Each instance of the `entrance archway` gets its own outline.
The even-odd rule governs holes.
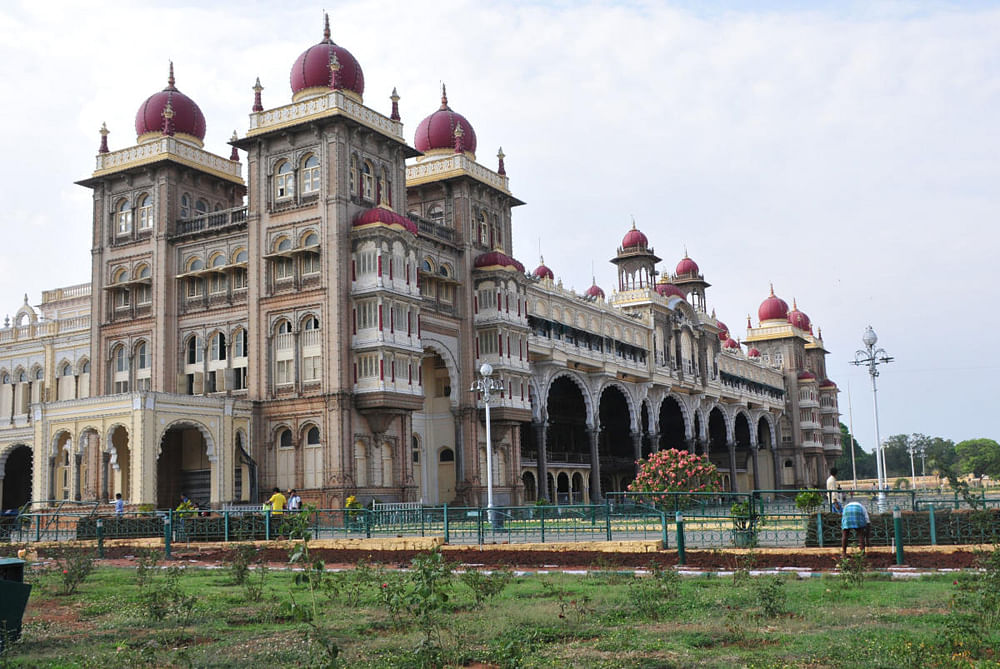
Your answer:
[[[780,483],[775,480],[775,459],[770,425],[766,418],[762,417],[758,420],[757,427],[758,461],[759,473],[759,482],[760,488],[765,490],[776,489]]]
[[[417,494],[420,500],[440,504],[452,502],[455,496],[456,463],[455,420],[452,410],[453,398],[457,392],[450,370],[441,355],[431,349],[425,349],[420,369],[413,372],[422,378],[424,393],[424,402],[421,410],[412,413],[412,425],[413,435],[411,439],[414,481],[419,490]],[[428,463],[426,467],[418,465],[418,460]],[[450,459],[444,460],[446,449]]]
[[[684,417],[682,411],[676,399],[668,395],[661,404],[659,413],[660,431],[660,449],[668,449],[686,450]]]
[[[535,478],[534,474],[529,471],[523,473],[521,478],[524,487],[525,501],[528,502],[532,502],[536,501],[537,492]]]
[[[17,509],[31,501],[32,487],[32,449],[25,445],[16,445],[6,453],[3,465],[3,479],[0,483],[2,487],[2,502],[0,502],[0,510]]]
[[[724,416],[718,407],[714,407],[709,413],[708,426],[708,453],[712,463],[722,472],[726,474],[722,479],[727,482],[725,490],[731,490],[732,474],[728,455],[727,434]]]
[[[549,389],[547,401],[547,409],[549,420],[548,432],[546,441],[549,464],[570,463],[589,463],[589,446],[586,433],[587,427],[587,414],[585,401],[579,386],[569,378],[562,376],[553,381]]]
[[[620,388],[612,385],[606,387],[601,394],[599,408],[599,416],[601,428],[599,442],[599,455],[601,463],[601,476],[602,492],[623,491],[634,478],[636,457],[631,432],[631,418],[628,401]]]
[[[181,495],[185,494],[196,504],[203,507],[209,506],[211,502],[211,486],[212,464],[209,459],[207,442],[201,427],[190,423],[180,423],[169,427],[161,439],[159,456],[157,464],[157,507],[162,508],[172,508],[179,503]]]
[[[740,474],[737,484],[739,490],[749,490],[754,488],[752,477],[750,426],[746,416],[741,412],[735,416],[734,427],[735,449],[737,468],[744,470],[745,474]],[[733,476],[738,476],[734,471]]]
[[[110,463],[112,469],[110,497],[114,498],[115,494],[120,492],[126,501],[137,502],[132,494],[131,487],[131,450],[128,432],[124,426],[115,426],[111,431],[109,438],[109,450],[111,454]]]

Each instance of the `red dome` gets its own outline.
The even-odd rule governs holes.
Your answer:
[[[816,381],[816,376],[812,373],[808,371],[803,371],[799,373],[797,378],[801,381]]]
[[[480,255],[474,260],[474,268],[485,268],[498,267],[507,268],[514,267],[519,273],[524,273],[525,269],[523,265],[518,261],[510,256],[499,250],[495,250]]]
[[[462,128],[462,142],[464,150],[474,155],[477,147],[476,133],[471,125],[465,117],[451,110],[448,104],[445,86],[442,84],[442,95],[440,108],[421,121],[416,130],[414,141],[414,146],[418,151],[425,152],[437,149],[446,149],[454,151],[456,146],[455,130],[457,126]]]
[[[595,282],[592,286],[588,288],[584,295],[586,298],[590,298],[594,299],[598,298],[603,299],[605,298],[605,293]]]
[[[200,143],[205,139],[206,123],[202,112],[195,102],[174,87],[173,63],[170,67],[167,87],[151,96],[140,106],[135,119],[135,126],[138,138],[150,133],[163,134],[165,129],[165,119],[163,115],[168,103],[173,114],[171,121],[172,131],[167,134],[183,134],[193,137]]]
[[[687,300],[683,290],[677,286],[664,279],[656,284],[655,289],[657,293],[666,298],[673,296]]]
[[[637,248],[644,249],[648,247],[648,239],[645,234],[638,230],[633,221],[633,228],[626,233],[621,245],[624,250]]]
[[[826,379],[820,383],[819,386],[820,389],[836,389],[837,387],[836,383],[829,379]]]
[[[758,311],[758,317],[761,322],[775,320],[786,320],[788,316],[788,306],[786,302],[774,294],[772,286],[770,295],[760,305]]]
[[[752,358],[758,358],[762,355],[761,354],[759,350],[755,348],[750,348],[748,352],[748,356]]]
[[[534,277],[541,279],[545,279],[554,280],[554,275],[551,269],[546,266],[543,259],[540,259],[540,264],[532,273]]]
[[[354,227],[360,227],[378,224],[385,225],[391,227],[396,226],[407,230],[416,236],[418,233],[417,225],[407,217],[399,214],[383,206],[379,206],[367,210],[358,215],[353,223]]]
[[[719,330],[718,334],[720,341],[726,341],[729,337],[729,329],[727,325],[721,321],[717,321],[717,327]]]
[[[811,322],[808,316],[803,312],[798,310],[798,309],[793,298],[793,309],[788,313],[787,318],[788,322],[798,329],[805,330],[810,330],[811,326]]]
[[[699,268],[696,262],[694,261],[685,254],[684,258],[681,259],[677,265],[675,271],[675,275],[680,276],[697,276],[699,273]]]
[[[360,65],[351,53],[342,47],[335,44],[330,38],[329,18],[325,16],[325,26],[322,41],[303,52],[294,63],[290,75],[290,83],[294,100],[301,91],[317,88],[330,90],[331,86],[331,59],[334,54],[340,67],[337,75],[339,89],[351,91],[362,97],[364,90],[364,76]]]
[[[740,347],[739,343],[735,340],[729,337],[724,344],[725,349],[739,349]]]

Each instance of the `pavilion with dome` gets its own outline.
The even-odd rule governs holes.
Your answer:
[[[102,126],[94,172],[77,183],[93,192],[93,269],[89,283],[43,291],[37,310],[26,303],[0,331],[0,489],[4,509],[33,500],[110,500],[119,492],[132,505],[175,506],[182,492],[203,505],[257,503],[272,487],[296,488],[307,503],[340,508],[346,499],[482,505],[490,467],[497,504],[596,502],[629,485],[638,460],[662,448],[679,448],[709,455],[731,490],[792,488],[820,484],[840,450],[836,384],[826,376],[824,345],[807,315],[769,291],[742,338],[714,315],[701,267],[685,251],[671,273],[633,221],[611,261],[618,273],[618,285],[567,289],[543,259],[530,274],[512,253],[512,217],[522,202],[512,192],[501,148],[490,165],[477,161],[478,139],[471,121],[452,109],[443,84],[440,103],[407,134],[395,89],[383,107],[366,105],[363,65],[335,41],[325,18],[321,40],[291,60],[290,93],[268,95],[258,79],[247,96],[248,128],[228,139],[227,156],[205,149],[210,127],[195,100],[179,90],[172,62],[165,87],[139,104],[135,143],[113,148]],[[492,408],[492,461],[487,457],[485,414],[472,386],[477,368],[488,361],[500,386]]]

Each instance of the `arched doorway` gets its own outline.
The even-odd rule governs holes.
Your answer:
[[[161,448],[157,464],[157,507],[162,508],[173,508],[179,503],[181,494],[185,494],[196,504],[202,507],[207,507],[212,503],[211,486],[212,465],[208,456],[208,445],[201,428],[190,423],[181,423],[169,427],[161,439]]]
[[[634,478],[636,457],[631,430],[631,416],[628,402],[623,392],[619,387],[613,385],[605,387],[601,395],[599,409],[600,428],[599,451],[601,470],[602,493],[617,491],[623,491]]]
[[[111,483],[109,493],[110,498],[114,498],[116,493],[120,493],[126,501],[134,503],[138,502],[131,493],[131,452],[128,432],[124,426],[115,426],[111,431],[109,438],[109,443],[111,474]]]
[[[415,375],[419,374],[424,390],[424,402],[421,410],[412,413],[413,449],[413,479],[419,490],[417,496],[422,500],[430,503],[443,504],[454,500],[456,469],[455,419],[452,410],[452,399],[456,391],[450,372],[442,356],[429,349],[425,349],[424,356],[419,370],[414,370]],[[441,459],[446,449],[450,455],[447,461]],[[427,467],[418,466],[417,459],[428,463]],[[441,480],[443,474],[447,479]]]
[[[564,472],[560,472],[557,477],[557,489],[556,500],[557,504],[571,504],[570,487],[570,480],[568,474]]]
[[[0,510],[17,509],[31,501],[32,487],[32,449],[26,445],[17,445],[7,452],[2,469],[4,476],[0,484],[2,488],[2,502],[0,502]]]
[[[547,490],[552,502],[558,501],[559,488],[551,469],[562,467],[573,467],[589,473],[590,449],[587,432],[587,412],[585,399],[579,385],[567,376],[561,376],[553,381],[549,388],[546,403],[548,422],[546,442],[547,462],[550,469],[547,479]],[[564,492],[568,492],[568,482]]]
[[[757,427],[758,461],[759,472],[758,477],[760,488],[766,490],[776,489],[780,483],[775,480],[775,458],[770,424],[766,418],[762,417],[758,420]]]
[[[749,421],[744,413],[740,412],[735,416],[734,427],[735,449],[737,471],[742,470],[741,474],[733,473],[736,478],[736,489],[743,491],[754,489],[752,474],[752,458]]]
[[[723,480],[728,482],[726,489],[731,490],[732,483],[730,462],[728,456],[727,434],[724,416],[718,407],[714,407],[709,413],[708,426],[708,435],[709,439],[708,452],[712,463],[724,474]]]
[[[534,502],[537,498],[537,492],[535,475],[532,472],[528,471],[522,474],[522,483],[524,487],[525,501],[528,502]]]
[[[72,445],[72,437],[70,433],[64,431],[56,434],[52,455],[50,459],[51,467],[51,500],[70,500],[72,496],[74,470],[73,463],[74,457]]]
[[[660,449],[669,449],[686,450],[684,417],[679,404],[674,397],[667,396],[661,404],[659,415],[660,429]]]
[[[455,497],[456,474],[455,461],[455,452],[450,448],[442,448],[437,455],[438,462],[437,471],[437,485],[438,503],[442,504],[454,501]]]

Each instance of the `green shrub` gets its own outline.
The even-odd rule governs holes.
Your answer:
[[[795,499],[795,503],[797,508],[807,514],[811,515],[816,513],[824,504],[824,498],[819,492],[813,491],[803,491],[798,494]]]
[[[59,586],[58,593],[62,595],[72,595],[88,576],[93,572],[95,555],[88,551],[69,548],[58,548],[54,557],[59,578]]]

